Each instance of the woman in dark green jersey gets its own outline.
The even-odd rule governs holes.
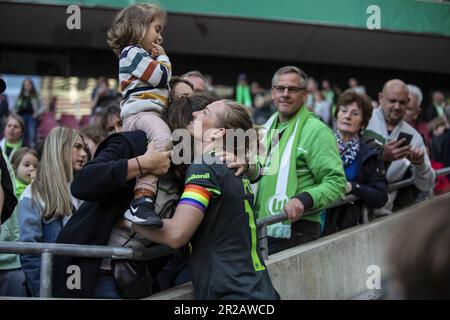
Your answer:
[[[243,106],[227,100],[212,102],[202,111],[194,112],[194,120],[187,126],[194,143],[195,154],[201,154],[187,169],[184,191],[173,218],[163,220],[163,228],[157,230],[135,225],[135,230],[151,240],[177,249],[188,242],[192,244],[192,254],[190,259],[195,299],[279,299],[279,295],[274,288],[259,250],[256,221],[253,209],[253,195],[248,177],[244,175],[239,176],[216,156],[217,146],[215,142],[235,129],[251,130],[253,125],[249,113]]]

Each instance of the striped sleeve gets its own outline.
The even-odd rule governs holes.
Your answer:
[[[156,88],[166,88],[171,77],[171,65],[168,56],[159,56],[156,60],[152,59],[148,53],[143,49],[134,45],[133,47],[124,49],[120,57],[119,66],[119,74],[125,74],[130,75],[147,83]],[[121,86],[126,87],[126,83],[121,83]],[[128,77],[127,80],[135,80]]]
[[[192,206],[199,209],[204,214],[209,204],[212,193],[205,188],[201,186],[193,184],[186,184],[184,190],[184,191],[181,197],[179,204],[183,204]]]

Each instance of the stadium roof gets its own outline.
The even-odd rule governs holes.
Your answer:
[[[168,11],[168,23],[164,32],[164,45],[167,52],[187,55],[243,58],[367,67],[417,71],[450,74],[450,3],[408,0],[208,0],[160,0],[161,6]],[[150,2],[146,1],[107,0],[39,0],[35,1],[0,1],[0,45],[7,48],[38,48],[62,49],[67,48],[90,49],[107,49],[106,32],[118,10],[133,2]],[[66,6],[78,3],[81,7],[81,30],[68,30],[65,23],[67,18]],[[367,20],[370,14],[366,12],[369,5],[379,5],[381,17],[381,30],[367,30]]]
[[[319,0],[228,0],[224,1],[218,0],[158,0],[162,7],[170,13],[223,17],[299,23],[367,29],[367,8],[372,5],[377,5],[380,9],[382,30],[400,32],[433,34],[446,36],[450,36],[450,4],[445,2],[409,0]],[[136,1],[124,0],[43,0],[27,1],[18,0],[10,2],[67,5],[75,4],[86,7],[111,8],[123,8],[132,3],[149,3],[149,0],[140,0]]]

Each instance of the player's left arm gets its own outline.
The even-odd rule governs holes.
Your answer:
[[[204,214],[200,209],[191,205],[182,203],[177,206],[174,216],[170,219],[163,219],[163,227],[160,229],[153,229],[143,226],[133,225],[134,230],[151,241],[163,244],[175,249],[180,248],[188,242],[202,221]]]

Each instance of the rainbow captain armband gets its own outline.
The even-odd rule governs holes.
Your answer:
[[[205,188],[194,184],[186,184],[184,190],[184,191],[181,197],[179,204],[184,204],[189,205],[195,207],[199,209],[204,213],[208,207],[211,196],[211,192]]]

